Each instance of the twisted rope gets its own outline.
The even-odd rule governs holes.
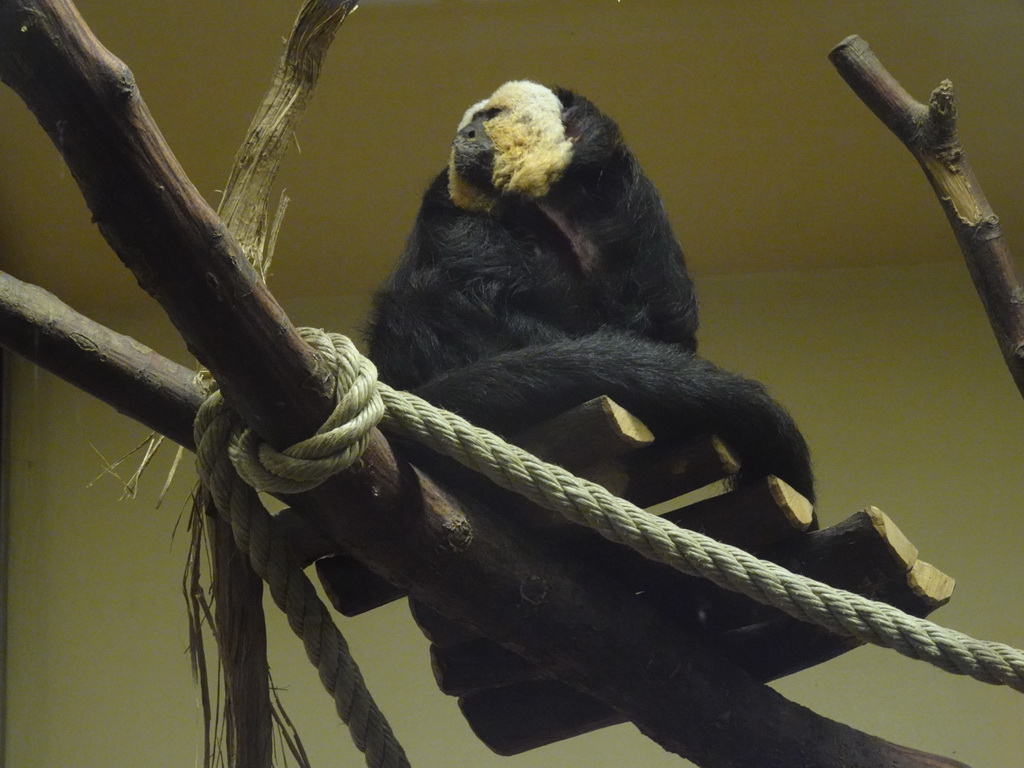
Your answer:
[[[258,441],[215,391],[200,408],[194,427],[199,471],[221,515],[229,521],[236,544],[248,556],[254,571],[267,583],[275,603],[286,614],[291,628],[302,639],[309,660],[317,667],[322,684],[333,697],[338,715],[348,726],[355,745],[364,752],[369,768],[406,768],[410,765],[390,726],[372,698],[344,638],[299,564],[293,561],[282,538],[274,532],[273,518],[259,500],[256,489],[293,493],[312,488],[331,475],[355,462],[382,413],[381,401],[373,386],[377,374],[371,363],[362,357],[346,337],[308,330],[307,340],[316,345],[330,367],[335,383],[335,410],[316,435],[279,453]]]
[[[759,559],[740,549],[678,526],[609,493],[605,488],[543,461],[453,414],[434,407],[409,393],[397,392],[379,383],[386,410],[382,424],[389,432],[423,443],[542,506],[559,513],[572,522],[591,527],[607,539],[625,545],[651,560],[662,562],[683,573],[705,578],[720,586],[779,609],[796,618],[866,642],[894,649],[908,657],[923,660],[949,672],[967,675],[983,682],[1006,685],[1024,693],[1024,652],[1004,644],[982,641],[905,613],[889,605],[797,575],[773,563]]]

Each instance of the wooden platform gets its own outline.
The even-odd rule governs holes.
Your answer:
[[[871,506],[828,528],[820,529],[810,502],[775,476],[730,491],[730,480],[741,469],[738,459],[713,435],[679,446],[658,446],[646,426],[605,397],[583,405],[517,437],[516,442],[542,458],[561,465],[686,528],[695,530],[825,583],[889,603],[917,616],[925,616],[951,598],[954,580],[918,557],[918,551],[885,513]],[[853,642],[643,557],[510,494],[495,491],[499,504],[523,526],[543,531],[545,539],[566,556],[583,560],[620,580],[670,620],[694,634],[757,679],[767,682],[834,658],[858,645]],[[514,754],[622,721],[616,711],[560,682],[508,650],[412,600],[411,613],[431,643],[431,661],[440,690],[458,697],[462,712],[478,737],[498,754]],[[321,539],[307,523],[285,510],[280,515],[308,562],[315,562],[319,577],[336,610],[352,616],[402,597],[404,593]]]

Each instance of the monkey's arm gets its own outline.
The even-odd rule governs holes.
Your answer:
[[[562,226],[590,266],[589,278],[604,297],[604,303],[619,314],[611,322],[659,340],[677,342],[694,351],[698,324],[697,301],[680,246],[656,188],[643,171],[626,145],[615,122],[584,98],[565,90],[558,92],[565,107],[563,117],[566,133],[574,138],[572,161],[562,178],[538,205]]]

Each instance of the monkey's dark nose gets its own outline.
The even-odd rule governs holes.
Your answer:
[[[481,142],[486,144],[490,144],[486,131],[482,124],[482,120],[478,118],[460,129],[457,133],[456,140],[460,139],[467,142]]]
[[[482,124],[482,120],[477,119],[459,129],[453,142],[453,158],[455,170],[465,179],[485,190],[492,188],[494,146]]]

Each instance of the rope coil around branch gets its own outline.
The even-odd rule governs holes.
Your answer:
[[[344,638],[300,565],[292,559],[284,539],[276,533],[273,519],[256,494],[259,489],[293,493],[309,489],[355,462],[382,413],[381,399],[375,388],[376,372],[371,362],[362,357],[346,337],[306,329],[308,341],[316,345],[330,367],[335,386],[335,409],[323,427],[314,436],[280,452],[260,443],[216,391],[200,407],[194,426],[198,468],[203,481],[210,490],[219,513],[229,521],[237,547],[248,556],[254,571],[267,583],[275,603],[286,614],[291,628],[302,639],[309,660],[316,666],[322,683],[335,700],[336,710],[371,768],[408,768],[409,764],[402,748],[368,690]]]
[[[299,332],[331,368],[331,374],[336,383],[335,408],[316,434],[279,452],[259,439],[251,429],[243,429],[231,446],[232,463],[247,484],[261,491],[294,494],[312,489],[331,476],[351,466],[361,455],[369,439],[370,432],[382,418],[384,411],[382,399],[377,389],[376,370],[367,358],[363,357],[347,337],[314,329],[302,328]]]

